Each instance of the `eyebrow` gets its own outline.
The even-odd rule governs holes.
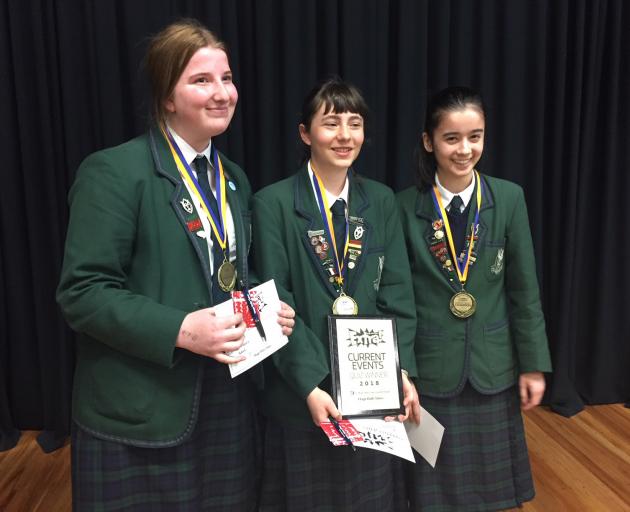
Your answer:
[[[200,71],[190,75],[190,78],[207,77],[215,76],[212,72],[208,71]],[[215,75],[218,76],[224,77],[227,76],[232,76],[233,74],[232,70],[227,70],[222,73],[219,75]]]
[[[445,132],[443,135],[444,137],[448,136],[457,135],[458,135],[462,132],[454,131],[452,132]],[[475,129],[470,132],[470,133],[475,134],[483,133],[484,130],[482,129]]]

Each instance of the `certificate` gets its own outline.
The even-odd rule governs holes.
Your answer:
[[[247,306],[241,292],[232,292],[232,298],[214,307],[216,316],[228,316],[238,312],[242,314],[247,327],[244,336],[245,340],[240,348],[228,354],[234,356],[244,356],[245,360],[229,364],[230,375],[233,378],[245,372],[287,344],[288,338],[282,332],[282,328],[277,322],[277,312],[282,308],[274,281],[270,280],[248,291],[254,308],[255,308],[266,334],[266,339],[262,338],[255,325],[252,315],[248,313]]]
[[[397,421],[393,421],[387,422],[382,419],[375,418],[353,419],[353,424],[361,436],[360,440],[354,442],[355,446],[381,451],[404,459],[416,464],[416,462],[408,436],[405,430],[406,421],[404,424]]]
[[[404,414],[402,384],[402,380],[399,362],[395,320],[390,317],[350,316],[340,316],[332,315],[328,316],[331,358],[332,394],[337,406],[344,418],[353,417],[388,416]]]

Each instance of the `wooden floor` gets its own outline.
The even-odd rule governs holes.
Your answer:
[[[36,441],[37,431],[28,431],[23,433],[18,445],[9,451],[0,452],[0,512],[71,512],[70,454],[70,448],[69,444],[58,450],[49,454],[44,453]]]
[[[537,494],[533,501],[524,505],[520,510],[538,512],[574,511],[579,512],[630,512],[630,410],[621,404],[601,406],[590,406],[572,418],[564,418],[543,408],[528,412],[525,416],[525,423],[528,445]]]
[[[590,406],[574,418],[566,419],[543,408],[528,412],[525,416],[527,438],[537,494],[535,499],[517,510],[525,512],[621,512],[630,511],[630,410],[618,405]],[[35,440],[37,432],[25,432],[18,445],[12,450],[0,453],[0,512],[70,512],[71,506],[70,465],[70,450],[69,445],[51,454],[43,454]]]

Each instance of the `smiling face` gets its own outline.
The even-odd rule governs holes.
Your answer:
[[[456,193],[465,189],[471,182],[474,168],[482,155],[484,143],[485,117],[477,108],[470,106],[460,110],[445,111],[442,115],[438,125],[435,129],[431,138],[427,132],[423,133],[423,143],[426,151],[434,154],[437,165],[437,171],[440,182],[450,191]]]
[[[308,129],[304,124],[300,124],[299,129],[301,138],[306,145],[310,146],[311,160],[314,167],[318,174],[327,174],[339,171],[345,173],[358,156],[364,141],[364,120],[360,114],[348,112],[339,113],[332,111],[325,113],[325,105],[322,104],[313,117]]]
[[[170,96],[164,103],[169,125],[197,151],[201,151],[207,146],[210,139],[222,133],[227,129],[232,118],[239,95],[234,84],[226,53],[222,49],[206,46],[196,51],[181,74]]]

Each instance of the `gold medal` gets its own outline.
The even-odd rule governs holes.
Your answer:
[[[358,306],[355,300],[351,297],[342,292],[338,298],[333,302],[332,310],[334,315],[358,315]]]
[[[217,277],[218,284],[222,291],[226,292],[230,292],[234,289],[236,282],[236,270],[235,266],[226,259],[220,266],[218,270]]]
[[[471,294],[463,290],[453,295],[450,301],[450,310],[457,318],[467,318],[474,314],[476,309],[476,300]]]

